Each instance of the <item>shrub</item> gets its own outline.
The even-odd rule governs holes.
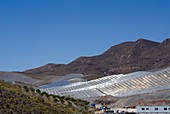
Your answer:
[[[47,97],[51,96],[46,92],[42,92],[41,95],[45,95]]]
[[[41,94],[41,91],[38,89],[35,91],[40,94]]]
[[[64,100],[62,99],[60,99],[61,103],[64,103]]]
[[[22,87],[24,88],[27,93],[29,90],[30,89],[26,86]]]
[[[67,100],[71,100],[71,98],[69,97],[64,98]]]
[[[89,102],[88,101],[84,101],[85,103],[85,105],[89,105]]]
[[[60,99],[64,99],[65,97],[64,96],[60,96]]]
[[[59,100],[55,99],[54,98],[54,102],[59,102]]]
[[[30,90],[33,92],[36,90],[32,87],[30,87]]]
[[[72,103],[68,101],[68,106],[71,107],[72,107]]]

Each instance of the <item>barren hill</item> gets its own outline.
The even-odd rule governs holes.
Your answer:
[[[162,68],[169,66],[170,66],[170,38],[165,40],[162,43],[151,41],[144,39],[138,39],[137,41],[131,42],[126,42],[113,46],[105,52],[103,54],[91,57],[81,57],[66,65],[60,64],[48,64],[44,66],[37,68],[24,71],[24,73],[32,74],[51,75],[56,75],[56,76],[69,74],[74,73],[79,73],[84,74],[88,76],[100,76],[116,74],[123,73],[128,73],[143,70],[141,71],[153,69]]]

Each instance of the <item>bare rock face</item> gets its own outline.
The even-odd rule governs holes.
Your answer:
[[[147,40],[145,39],[138,39],[137,41],[133,42],[126,42],[113,46],[101,55],[90,57],[81,57],[70,63],[66,65],[50,64],[34,69],[28,70],[23,72],[26,73],[36,74],[38,73],[42,75],[44,74],[57,75],[64,75],[74,73],[79,73],[91,76],[96,75],[100,76],[116,74],[123,73],[128,73],[143,70],[147,70],[166,67],[170,66],[170,38],[165,40],[161,43],[156,42]]]

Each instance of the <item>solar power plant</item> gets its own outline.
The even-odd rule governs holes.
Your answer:
[[[129,96],[138,94],[149,93],[159,90],[161,90],[170,89],[170,68],[168,68],[163,70],[152,72],[141,71],[127,74],[121,74],[108,76],[93,80],[84,82],[79,82],[71,84],[60,86],[49,86],[45,88],[40,88],[41,91],[44,91],[50,94],[53,94],[63,96],[70,96],[76,98],[83,99],[96,98],[100,98],[98,97],[109,95],[121,97],[124,96]]]

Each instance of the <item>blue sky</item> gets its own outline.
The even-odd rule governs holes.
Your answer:
[[[134,41],[139,38],[143,38],[160,42],[170,37],[170,0],[0,0],[0,71],[21,71],[43,65],[49,63],[64,63],[66,64],[81,56],[94,56],[102,53],[114,45],[126,41]]]

